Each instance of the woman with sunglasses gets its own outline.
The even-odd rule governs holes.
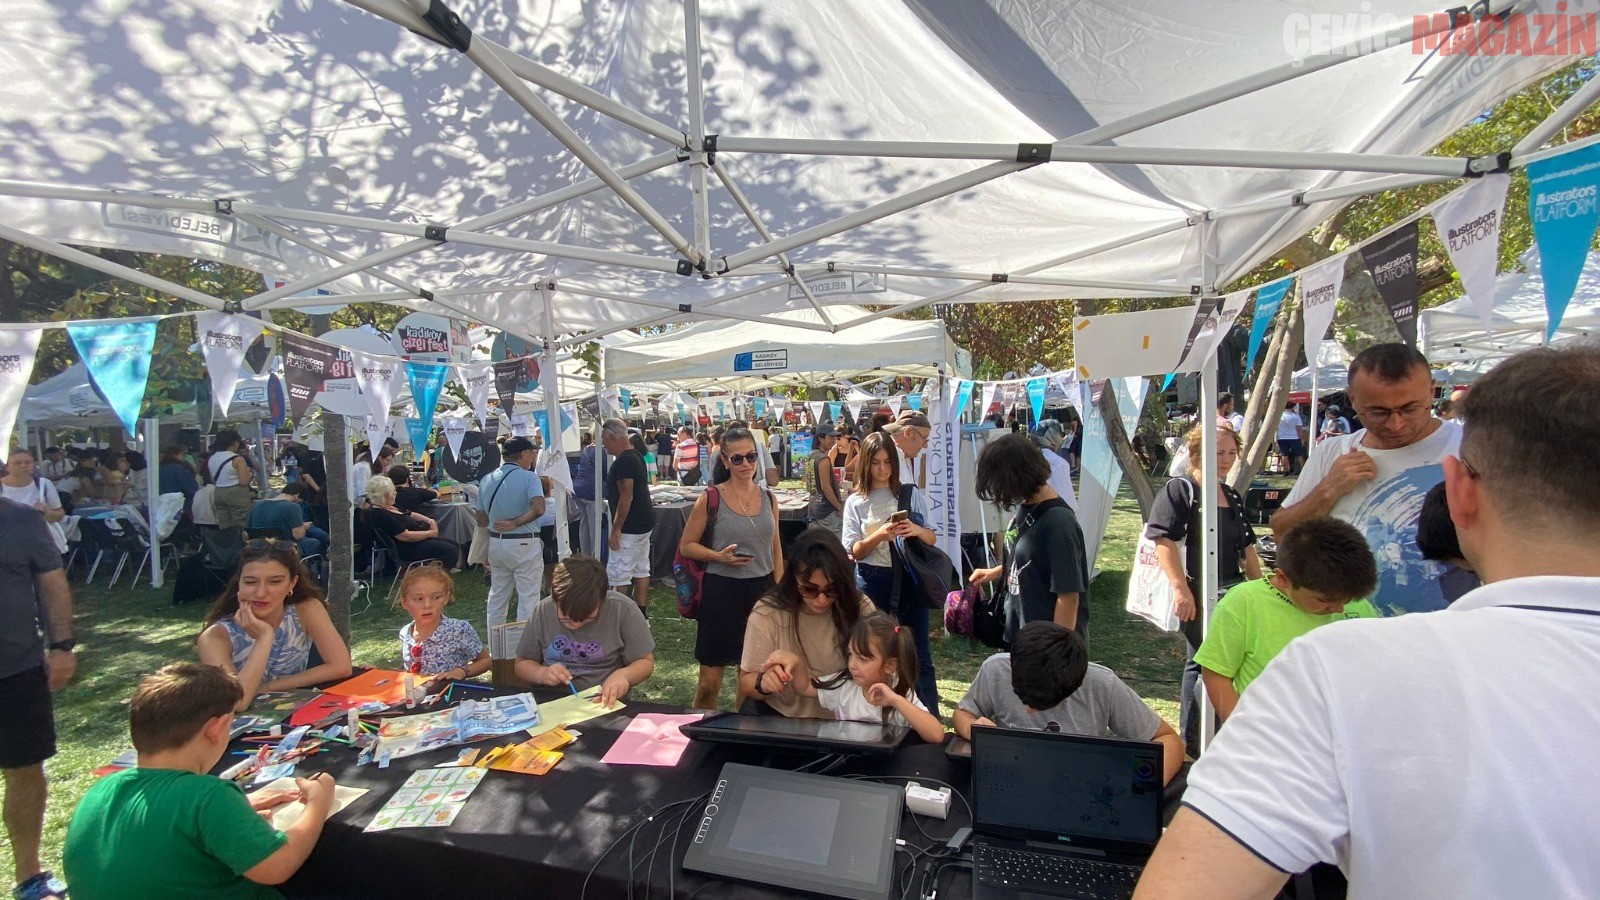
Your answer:
[[[814,696],[806,696],[794,686],[798,672],[784,662],[790,653],[797,655],[808,672],[837,672],[846,668],[848,660],[847,640],[859,619],[878,610],[857,588],[853,566],[838,538],[823,527],[810,527],[795,541],[775,591],[758,602],[746,623],[740,667],[740,695],[747,698],[740,707],[741,713],[829,719],[835,718]]]
[[[237,709],[245,710],[259,693],[303,688],[348,677],[352,670],[349,650],[333,624],[318,587],[303,565],[294,542],[274,539],[256,539],[246,543],[230,581],[206,615],[197,646],[200,661],[236,675],[244,692]],[[308,665],[313,646],[322,662],[316,666]]]
[[[700,666],[693,706],[705,709],[716,709],[725,667],[740,663],[747,620],[758,599],[769,593],[783,572],[776,498],[754,481],[762,458],[753,433],[744,428],[730,428],[724,436],[713,476],[714,483],[695,503],[677,549],[683,556],[706,563],[700,610],[697,617],[695,656]],[[714,495],[718,502],[718,517],[708,530],[709,502]]]

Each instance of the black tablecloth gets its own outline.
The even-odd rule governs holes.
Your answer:
[[[355,766],[355,751],[343,748],[316,756],[300,768],[328,770],[342,785],[369,789],[369,793],[329,820],[313,855],[283,890],[299,897],[525,897],[555,900],[578,898],[593,866],[587,897],[612,898],[626,895],[629,841],[613,842],[655,809],[709,792],[724,763],[731,761],[793,770],[819,759],[814,753],[769,753],[758,748],[693,742],[676,767],[609,766],[599,761],[637,712],[680,713],[682,709],[649,703],[631,703],[619,712],[573,726],[581,735],[554,770],[541,777],[491,770],[451,827],[365,833],[361,830],[411,773],[449,759],[460,748],[448,748],[394,761],[387,770]],[[633,843],[637,890],[645,890],[644,858],[667,828],[652,869],[655,893],[666,896],[669,863],[675,871],[675,897],[795,897],[786,890],[729,883],[682,871],[681,862],[698,811],[685,820],[683,840],[670,852],[675,813],[647,825]],[[916,777],[926,782],[945,781],[969,795],[970,763],[947,757],[942,746],[925,744],[912,737],[890,758],[854,758],[829,773]],[[946,822],[919,817],[923,833],[907,812],[900,836],[921,847],[944,839],[971,822],[963,804],[957,799]],[[964,870],[943,875],[940,896],[970,897],[970,879]],[[1167,791],[1167,817],[1175,809],[1182,776]],[[489,748],[514,741],[510,736],[481,744]],[[903,868],[908,858],[903,852],[896,861]]]
[[[420,513],[438,522],[439,536],[458,545],[463,551],[463,559],[465,559],[465,550],[471,545],[476,524],[471,505],[466,503],[450,503],[432,502],[422,506]]]

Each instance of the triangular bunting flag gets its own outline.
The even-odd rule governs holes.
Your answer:
[[[452,458],[460,458],[463,439],[468,430],[468,420],[456,417],[450,417],[442,420],[444,434]]]
[[[353,353],[355,365],[356,380],[367,403],[369,417],[376,421],[387,422],[393,400],[397,375],[403,378],[402,364],[397,358],[367,354],[358,351]]]
[[[1047,387],[1047,379],[1043,377],[1033,377],[1026,382],[1026,390],[1035,423],[1039,422],[1042,418]]]
[[[1437,204],[1432,211],[1437,231],[1485,328],[1491,326],[1499,242],[1502,229],[1504,203],[1511,176],[1501,173],[1491,173],[1480,178]]]
[[[426,435],[431,433],[435,411],[448,371],[447,367],[439,364],[415,362],[406,362],[405,367],[410,384],[414,404],[417,410],[425,443]]]
[[[85,365],[93,382],[131,436],[137,433],[137,422],[144,400],[157,325],[154,320],[90,325],[68,325],[67,330]]]
[[[0,329],[0,462],[9,459],[11,441],[22,398],[31,378],[42,333],[41,328]]]
[[[1588,257],[1588,250],[1600,218],[1600,177],[1600,144],[1590,146],[1535,162],[1528,166],[1530,215],[1540,251],[1547,313],[1546,343],[1553,337],[1564,315]]]
[[[303,419],[314,399],[321,391],[339,358],[339,348],[317,340],[286,332],[280,342],[290,415],[298,422]]]
[[[823,415],[824,403],[820,401],[807,401],[806,405],[811,417],[813,424],[819,424],[823,419]]]
[[[488,416],[488,398],[495,385],[495,379],[492,362],[460,364],[456,368],[456,375],[464,390],[471,408],[481,428]]]
[[[1315,371],[1318,351],[1335,314],[1336,304],[1342,285],[1346,256],[1340,255],[1320,263],[1304,271],[1301,277],[1302,304],[1306,327],[1304,335],[1304,349],[1307,358]]]
[[[1414,347],[1417,342],[1417,270],[1419,231],[1417,222],[1410,222],[1379,240],[1362,247],[1361,251],[1363,262],[1394,322],[1403,342]]]
[[[223,416],[227,415],[246,353],[262,329],[261,321],[246,316],[215,312],[200,312],[195,314],[195,328],[210,382],[215,403]]]
[[[1284,298],[1294,283],[1294,278],[1285,278],[1257,290],[1248,347],[1246,373],[1252,370],[1259,350],[1267,329],[1276,316]]]

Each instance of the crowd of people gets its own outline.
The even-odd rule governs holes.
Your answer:
[[[958,737],[991,725],[1158,742],[1166,781],[1196,756],[1183,805],[1142,881],[1139,896],[1270,896],[1289,874],[1333,862],[1349,876],[1352,895],[1577,896],[1595,881],[1581,843],[1595,817],[1584,802],[1582,760],[1540,737],[1544,723],[1572,720],[1586,737],[1586,691],[1600,645],[1599,559],[1587,548],[1600,504],[1581,457],[1596,426],[1581,411],[1600,384],[1600,350],[1535,350],[1504,362],[1440,417],[1426,360],[1405,345],[1377,345],[1351,362],[1349,402],[1362,427],[1313,443],[1297,484],[1272,522],[1277,558],[1265,567],[1241,496],[1224,482],[1241,449],[1228,409],[1218,408],[1217,470],[1200,471],[1199,430],[1188,436],[1190,469],[1164,486],[1145,528],[1175,594],[1187,647],[1179,728],[1166,724],[1114,671],[1089,660],[1090,564],[1072,502],[1055,486],[1064,435],[1011,433],[990,440],[977,461],[976,495],[1013,511],[1000,566],[971,571],[972,583],[1004,585],[1005,651],[987,658],[948,719]],[[706,567],[696,625],[694,706],[716,708],[729,667],[737,673],[734,707],[747,714],[895,722],[934,742],[945,737],[925,610],[902,593],[895,571],[907,542],[934,542],[920,485],[929,421],[909,410],[867,432],[839,467],[840,429],[823,423],[800,473],[811,495],[812,524],[785,547],[766,444],[741,421],[716,433],[715,452],[674,445],[673,473],[711,467],[676,549]],[[289,878],[315,844],[333,784],[324,776],[300,781],[301,821],[278,832],[254,815],[286,799],[250,797],[205,776],[226,746],[230,718],[261,693],[323,684],[351,674],[351,658],[303,561],[308,530],[245,542],[232,578],[205,615],[192,662],[171,664],[142,682],[129,708],[138,766],[98,781],[69,826],[64,863],[76,897],[120,896],[177,884],[222,892]],[[532,685],[599,689],[600,702],[613,705],[655,675],[656,647],[646,603],[653,515],[643,436],[613,418],[576,474],[605,498],[580,515],[603,539],[545,568],[538,526],[549,510],[530,439],[507,439],[501,468],[482,480],[473,511],[489,533],[490,629],[518,595],[515,675]],[[46,897],[60,885],[40,864],[38,848],[46,792],[42,764],[56,747],[49,695],[76,670],[69,590],[50,528],[49,479],[24,450],[1,478],[0,527],[15,538],[1,547],[0,703],[13,723],[0,740],[20,898]],[[401,578],[395,665],[431,683],[480,677],[492,661],[473,623],[445,615],[455,596],[454,558],[426,553]],[[380,448],[363,489],[375,523],[399,543],[427,548],[437,529],[403,505]],[[199,478],[217,491],[246,486],[252,473],[231,439],[216,446]],[[294,518],[247,495],[212,502],[236,521]],[[1200,535],[1216,532],[1219,599],[1200,590]],[[237,829],[227,849],[150,837],[199,829]],[[1216,716],[1217,740],[1199,753],[1200,684]],[[1204,491],[1216,492],[1219,522],[1204,523]],[[284,508],[310,486],[293,483]]]

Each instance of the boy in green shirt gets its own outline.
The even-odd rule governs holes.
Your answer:
[[[234,708],[243,694],[237,680],[217,667],[192,663],[172,663],[143,680],[130,703],[130,729],[138,766],[105,776],[85,793],[69,825],[63,857],[74,900],[169,898],[280,898],[282,894],[268,886],[283,883],[299,869],[318,840],[334,796],[334,780],[324,773],[298,781],[299,794],[247,797],[237,784],[207,774],[227,748]],[[276,831],[262,814],[298,798],[307,808],[285,832]]]
[[[1322,625],[1350,618],[1379,617],[1375,608],[1365,598],[1377,585],[1376,563],[1366,540],[1356,528],[1340,520],[1324,517],[1307,520],[1289,530],[1278,547],[1276,571],[1269,577],[1249,581],[1230,589],[1217,606],[1195,659],[1202,669],[1202,681],[1220,720],[1228,719],[1244,690],[1292,640]]]

